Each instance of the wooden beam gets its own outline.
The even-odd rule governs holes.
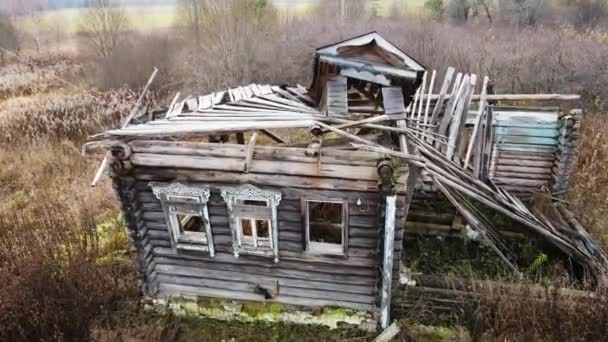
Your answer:
[[[251,137],[248,145],[244,167],[244,172],[248,173],[250,169],[253,157],[254,150],[258,133],[254,132]]]
[[[272,131],[268,129],[261,129],[260,132],[272,139],[274,141],[281,144],[286,144],[290,142],[279,135]]]
[[[396,212],[396,195],[392,195],[386,196],[386,208],[384,232],[384,245],[383,256],[382,279],[382,283],[380,309],[380,325],[384,330],[388,327],[390,320],[390,305],[392,285],[393,257],[394,247]],[[408,191],[412,191],[412,189],[408,189]]]
[[[443,103],[447,94],[448,89],[454,75],[455,69],[456,68],[450,67],[447,70],[444,80],[440,89],[440,93],[439,94],[432,113],[429,123],[433,124],[435,121],[439,113],[443,106]]]
[[[155,78],[158,72],[158,68],[155,67],[154,70],[149,79],[132,110],[121,126],[121,128],[125,128],[131,121],[135,116],[148,89]],[[109,164],[110,152],[107,152],[104,157],[96,173],[91,185],[93,188],[98,183]],[[174,100],[175,102],[179,93]]]
[[[486,96],[486,101],[502,101],[500,100],[509,101],[554,101],[552,100],[571,101],[580,100],[581,96],[577,94],[492,94]],[[431,100],[436,100],[440,99],[440,94],[432,94],[430,97]],[[474,95],[472,98],[473,101],[478,101],[481,99],[481,95]],[[423,95],[423,99],[427,99],[429,95]],[[449,95],[444,98],[450,99],[452,95]]]
[[[475,123],[474,124],[473,132],[471,136],[466,154],[464,161],[464,169],[466,170],[468,166],[475,141],[478,136],[478,132],[480,125],[481,127],[481,122],[485,108],[485,105],[487,93],[487,87],[489,80],[488,76],[485,76],[482,87],[482,91],[480,96],[480,100],[479,107]],[[479,143],[484,143],[480,141]],[[480,156],[475,156],[478,158]]]

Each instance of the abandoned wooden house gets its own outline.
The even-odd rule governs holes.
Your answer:
[[[589,235],[579,234],[580,241],[551,227],[551,223],[532,214],[513,192],[526,195],[545,187],[559,192],[567,187],[580,114],[562,114],[557,107],[546,110],[504,107],[497,101],[526,99],[526,95],[494,95],[489,90],[487,77],[476,96],[476,75],[457,74],[449,67],[438,94],[434,94],[436,71],[427,72],[422,65],[374,32],[315,50],[313,82],[309,88],[252,84],[202,96],[176,97],[166,110],[128,116],[122,127],[96,135],[85,146],[85,152],[101,145],[109,149],[97,177],[108,167],[138,256],[143,295],[154,298],[195,296],[247,301],[266,301],[306,307],[338,306],[372,313],[385,328],[389,323],[391,288],[397,283],[405,233],[446,234],[456,233],[455,217],[461,217],[474,230],[479,231],[509,264],[508,252],[500,241],[500,234],[466,199],[471,198],[516,219],[540,235],[554,242],[580,262],[604,271],[607,262],[585,248]],[[454,204],[454,213],[435,212],[425,202],[440,195]],[[284,139],[281,134],[308,136],[306,143]],[[539,95],[532,99],[563,99],[569,96]]]

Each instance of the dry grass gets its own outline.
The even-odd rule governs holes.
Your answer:
[[[579,143],[576,167],[576,171],[572,180],[573,188],[568,197],[576,208],[584,224],[604,246],[608,246],[608,128],[608,113],[590,113],[583,120],[581,130],[581,139]]]
[[[97,163],[81,159],[78,147],[70,141],[59,143],[48,143],[23,146],[18,149],[0,149],[0,196],[4,199],[0,205],[0,281],[3,285],[0,289],[0,340],[12,341],[29,340],[88,340],[90,327],[97,321],[137,299],[135,272],[131,262],[101,262],[101,258],[114,251],[102,248],[109,243],[102,238],[99,222],[105,222],[117,216],[117,207],[107,181],[96,189],[88,186]],[[117,225],[110,240],[124,235],[124,226]],[[112,243],[115,248],[120,244]]]
[[[0,340],[85,340],[90,338],[91,327],[98,326],[95,337],[104,340],[128,340],[173,339],[193,332],[183,331],[179,321],[160,328],[158,319],[140,326],[139,316],[123,330],[113,330],[111,322],[107,325],[99,319],[112,321],[112,312],[133,301],[137,294],[135,274],[129,262],[98,262],[112,250],[124,248],[124,240],[104,242],[99,223],[117,220],[117,204],[107,181],[95,189],[88,187],[97,163],[81,159],[78,144],[85,136],[117,125],[121,113],[128,112],[134,101],[135,92],[121,88],[124,83],[133,88],[144,85],[153,65],[160,65],[165,74],[156,81],[167,90],[184,90],[197,94],[251,82],[308,84],[312,69],[310,55],[316,47],[375,29],[430,68],[444,69],[450,64],[462,71],[488,75],[494,79],[499,92],[582,92],[590,108],[598,109],[605,105],[600,100],[608,97],[608,48],[603,31],[575,31],[568,27],[540,27],[519,32],[506,27],[454,26],[411,18],[358,18],[337,26],[334,18],[323,16],[298,17],[283,24],[278,22],[260,23],[232,14],[215,18],[215,32],[207,32],[200,46],[193,46],[186,35],[172,39],[157,37],[127,46],[117,54],[95,65],[94,83],[101,89],[118,89],[105,92],[67,89],[51,76],[82,78],[80,64],[63,59],[38,61],[42,72],[15,63],[0,69],[0,197],[0,283]],[[587,332],[581,337],[601,339],[608,311],[604,301],[587,306],[560,301],[550,294],[541,302],[524,295],[498,290],[486,295],[478,317],[470,318],[480,337],[487,340],[574,339],[575,324],[580,324]],[[573,190],[570,195],[585,223],[607,245],[608,189],[608,125],[604,114],[593,114],[585,118]],[[253,325],[242,328],[263,338],[302,337],[296,329],[288,335],[273,335],[274,326],[262,331]],[[207,322],[203,327],[227,339],[231,336],[226,327]],[[124,226],[112,222],[113,231],[118,236],[124,236]],[[304,335],[319,341],[321,335]]]
[[[58,141],[64,139],[81,139],[86,136],[117,125],[121,116],[130,111],[135,95],[132,91],[125,89],[120,89],[107,92],[86,91],[68,94],[46,94],[6,101],[0,109],[0,143],[27,143],[37,141]]]
[[[64,57],[52,56],[41,59],[37,59],[22,57],[29,62],[11,63],[0,68],[0,101],[15,97],[47,93],[55,89],[61,88],[67,85],[59,79],[74,80],[81,76],[83,69],[82,65],[69,60]]]
[[[556,288],[552,289],[548,288],[542,292],[527,286],[496,286],[485,288],[479,291],[480,297],[478,309],[469,320],[469,326],[474,339],[484,341],[599,341],[604,340],[608,333],[608,299],[605,292],[600,292],[581,297],[574,298],[562,292]]]

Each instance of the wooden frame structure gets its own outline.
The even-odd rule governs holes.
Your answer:
[[[416,197],[427,192],[449,199],[459,213],[509,265],[509,250],[501,241],[501,235],[474,205],[473,200],[510,217],[549,240],[601,278],[601,273],[608,268],[608,257],[587,251],[593,244],[587,235],[570,235],[554,228],[556,224],[534,215],[516,196],[512,195],[490,165],[497,159],[494,139],[504,131],[498,124],[502,116],[489,104],[488,79],[484,79],[481,96],[475,95],[477,76],[457,74],[449,68],[438,95],[433,94],[436,71],[429,76],[423,66],[374,32],[318,49],[315,55],[314,81],[310,88],[253,84],[180,100],[178,94],[167,109],[133,117],[120,127],[94,136],[84,147],[85,153],[99,146],[109,148],[107,163],[138,257],[144,295],[150,297],[199,296],[241,300],[266,301],[305,306],[337,306],[373,312],[383,328],[389,324],[391,290],[396,284],[406,230],[411,229],[407,214],[417,214]],[[309,201],[341,203],[341,251],[325,243],[311,244]],[[207,239],[193,247],[181,242],[179,227],[172,215],[178,205],[202,216]],[[309,144],[289,143],[274,130],[293,129],[311,133]],[[558,176],[567,175],[572,159],[559,158]],[[275,145],[260,144],[258,135],[266,135]],[[559,145],[573,147],[565,141],[576,136],[566,132]],[[571,116],[562,120],[574,129]],[[559,190],[568,184],[557,180]],[[229,135],[234,134],[237,143],[231,142]]]

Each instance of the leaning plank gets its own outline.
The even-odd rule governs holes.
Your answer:
[[[478,110],[476,122],[475,122],[472,135],[471,135],[469,144],[464,161],[464,169],[468,169],[468,166],[475,141],[478,136],[478,130],[481,125],[481,121],[485,108],[485,102],[487,94],[487,86],[489,81],[489,77],[485,75],[482,87],[482,91],[480,97],[479,109]]]
[[[244,170],[247,174],[250,171],[251,165],[253,159],[253,155],[256,142],[256,140],[258,133],[254,132],[251,137],[248,145],[245,162],[244,166]]]
[[[123,128],[127,127],[130,123],[132,119],[134,119],[137,113],[143,99],[151,84],[155,78],[159,70],[155,67],[153,72],[150,77],[132,110],[121,126]],[[98,183],[109,164],[110,152],[107,152],[104,157],[99,167],[91,184],[94,187]],[[175,96],[174,102],[176,101],[179,93]],[[174,104],[169,108],[169,112]]]
[[[388,342],[392,340],[399,332],[400,330],[399,325],[396,323],[398,322],[394,322],[389,326],[379,335],[372,341],[375,342]]]
[[[443,107],[443,103],[445,100],[449,86],[451,83],[455,70],[456,69],[450,66],[447,70],[444,80],[440,89],[439,95],[434,107],[429,123],[433,124],[437,118],[440,112]]]

